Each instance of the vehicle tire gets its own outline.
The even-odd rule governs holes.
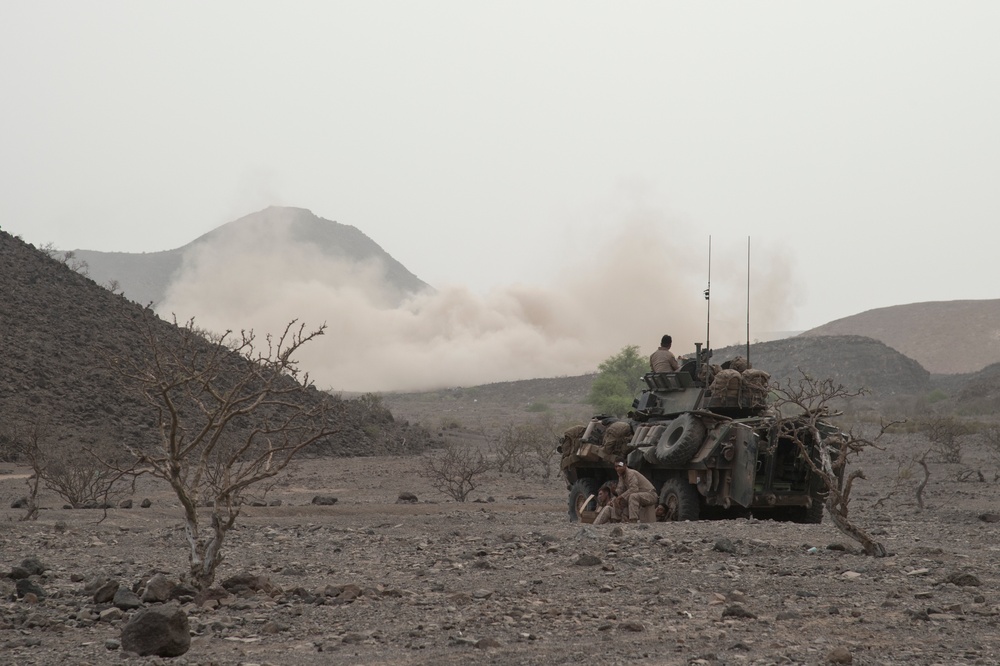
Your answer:
[[[700,447],[703,442],[706,432],[705,426],[700,419],[690,414],[683,414],[671,421],[655,446],[655,454],[656,462],[661,465],[681,465],[688,462]]]
[[[666,510],[665,521],[695,521],[699,519],[700,509],[700,497],[695,487],[679,477],[672,477],[665,481],[660,492],[659,502]]]
[[[811,507],[796,507],[790,510],[790,519],[792,522],[806,524],[821,524],[824,513],[824,498],[820,497],[813,497]]]
[[[578,522],[580,519],[580,512],[584,510],[596,510],[596,494],[600,484],[597,479],[591,478],[580,478],[571,486],[569,494],[569,518],[570,522]],[[584,505],[585,500],[591,495],[595,496],[587,505]]]

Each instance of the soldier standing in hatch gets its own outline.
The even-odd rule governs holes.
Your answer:
[[[623,459],[619,459],[615,464],[615,469],[618,476],[616,505],[624,522],[639,522],[640,508],[656,504],[657,498],[655,488],[651,482],[639,472],[628,467]]]
[[[662,335],[660,347],[650,356],[650,365],[653,372],[678,372],[680,365],[675,355],[670,350],[672,343],[672,337],[669,335]]]

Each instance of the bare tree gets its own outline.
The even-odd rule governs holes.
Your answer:
[[[925,450],[920,457],[915,459],[915,462],[920,465],[924,473],[924,477],[918,485],[915,492],[916,497],[919,510],[923,511],[924,507],[923,494],[930,477],[930,470],[926,460],[930,450]]]
[[[16,422],[6,424],[0,438],[3,443],[4,459],[17,460],[28,464],[32,472],[26,480],[28,488],[26,511],[18,521],[28,521],[37,519],[39,509],[37,497],[42,483],[42,471],[44,462],[41,452],[40,442],[46,435],[47,427],[38,422],[32,424]]]
[[[962,463],[962,446],[961,437],[971,433],[971,428],[955,416],[947,416],[936,416],[923,420],[920,424],[926,436],[932,444],[932,450],[938,462],[949,463]]]
[[[992,424],[985,427],[979,431],[978,436],[980,440],[985,447],[994,464],[1000,464],[1000,425]],[[1000,479],[1000,472],[995,473],[994,481]]]
[[[185,326],[168,327],[148,309],[131,320],[144,347],[142,353],[108,359],[126,387],[134,389],[157,414],[158,442],[148,447],[128,446],[142,473],[167,481],[182,505],[189,551],[190,581],[203,591],[213,584],[227,533],[233,527],[249,490],[280,473],[302,449],[332,434],[331,402],[314,390],[307,374],[300,376],[294,356],[302,346],[323,333],[326,325],[310,331],[293,320],[280,336],[258,339],[253,331],[227,332],[208,341],[190,319]],[[207,520],[198,510],[208,505]]]
[[[469,494],[478,486],[480,477],[490,469],[491,465],[482,452],[472,446],[459,446],[450,442],[442,451],[426,453],[423,458],[422,474],[436,490],[451,497],[459,502],[465,502]]]
[[[54,492],[75,508],[107,508],[135,486],[130,462],[120,449],[116,448],[106,439],[88,445],[70,438],[59,441],[49,441],[39,455],[45,461],[37,472],[43,479],[46,487]]]
[[[543,479],[550,478],[552,471],[552,461],[557,452],[556,436],[551,425],[551,418],[544,418],[516,424],[504,424],[496,434],[491,434],[484,426],[481,430],[481,434],[493,453],[495,466],[498,472],[502,473],[506,472],[519,475],[523,479],[536,468]]]
[[[20,520],[32,520],[37,517],[38,507],[37,497],[41,486],[53,491],[74,508],[106,508],[108,503],[127,491],[128,485],[120,456],[116,456],[111,445],[106,441],[89,445],[74,438],[61,437],[55,428],[44,420],[11,424],[5,436],[16,455],[31,468],[32,472],[26,481],[29,491],[27,497],[27,512]],[[114,460],[120,469],[113,469],[104,464],[93,452],[95,446],[100,447],[106,460]]]
[[[846,399],[868,394],[866,389],[850,390],[830,379],[818,380],[802,373],[798,381],[787,380],[783,385],[771,386],[776,397],[775,406],[781,415],[777,425],[785,435],[794,440],[799,448],[803,459],[824,482],[826,495],[825,502],[828,513],[835,526],[845,534],[859,543],[866,554],[878,557],[887,555],[886,549],[865,530],[849,519],[849,505],[854,481],[865,478],[863,470],[857,469],[847,473],[849,459],[867,448],[878,447],[878,441],[896,422],[883,422],[875,437],[867,438],[852,432],[834,432],[826,420],[841,414],[833,407]]]

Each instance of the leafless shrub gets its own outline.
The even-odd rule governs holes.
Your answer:
[[[957,482],[969,482],[974,480],[980,482],[985,482],[986,479],[981,470],[973,468],[967,468],[959,471],[956,475]]]
[[[159,443],[146,449],[128,448],[141,473],[167,481],[182,505],[189,550],[190,582],[203,591],[213,584],[227,532],[232,528],[249,493],[282,471],[302,449],[334,433],[334,422],[330,417],[330,401],[311,396],[309,375],[300,376],[294,356],[301,347],[324,332],[325,325],[310,332],[293,320],[280,335],[259,340],[251,330],[234,335],[230,330],[207,341],[191,320],[164,340],[162,324],[148,308],[137,319],[126,312],[125,317],[145,346],[142,354],[107,359],[126,389],[133,390],[158,413]],[[210,508],[207,527],[198,508],[207,504]],[[103,461],[112,468],[121,470],[113,461]]]
[[[72,270],[84,276],[89,276],[89,264],[84,260],[79,259],[74,251],[66,251],[63,255],[63,263]]]
[[[849,518],[849,507],[853,483],[858,479],[866,479],[863,470],[857,469],[847,473],[850,458],[871,447],[878,448],[878,442],[896,422],[883,422],[872,438],[853,432],[829,433],[830,426],[826,420],[841,415],[832,405],[843,404],[844,400],[868,394],[865,389],[851,390],[828,379],[819,380],[802,373],[798,381],[787,380],[784,384],[771,386],[775,407],[781,416],[777,425],[781,432],[795,441],[810,469],[822,479],[825,487],[828,515],[839,530],[859,543],[868,555],[882,557],[888,554],[884,546]]]
[[[37,496],[41,486],[53,491],[73,508],[90,508],[105,507],[129,491],[129,484],[123,471],[109,468],[93,451],[96,444],[89,444],[63,436],[47,422],[36,421],[14,424],[5,435],[20,460],[30,466],[32,473],[27,480],[29,490],[27,512],[21,520],[31,520],[37,517],[38,506]],[[100,445],[106,459],[121,461],[113,446],[105,442]]]
[[[884,496],[880,497],[873,505],[877,509],[890,499],[904,492],[908,494],[912,492],[916,497],[918,509],[923,511],[924,507],[923,494],[931,474],[927,459],[931,449],[926,449],[920,453],[899,464],[897,470],[897,474],[891,486]],[[917,481],[915,469],[918,465],[922,469],[923,475],[922,479]]]
[[[1000,465],[1000,425],[992,424],[979,429],[977,436],[990,457],[994,464]]]
[[[481,433],[493,453],[494,463],[498,472],[517,474],[523,479],[531,472],[536,470],[542,479],[550,479],[552,472],[552,462],[556,454],[557,441],[549,414],[527,422],[503,425],[493,436],[484,427]]]
[[[946,416],[936,416],[921,420],[919,426],[931,443],[931,450],[937,462],[946,463],[962,463],[962,437],[971,433],[972,430],[970,426],[954,416]]]
[[[47,488],[53,491],[74,508],[105,508],[128,492],[130,487],[129,481],[134,482],[134,477],[129,476],[128,463],[122,458],[121,451],[106,443],[82,446],[79,441],[63,440],[49,446],[43,453],[45,463],[38,472],[42,477]],[[114,461],[114,466],[110,467],[103,461]]]
[[[4,430],[0,435],[0,450],[5,461],[16,461],[25,463],[31,467],[32,473],[26,480],[28,490],[26,511],[18,521],[27,521],[37,519],[39,508],[37,498],[43,477],[41,473],[44,463],[44,459],[41,454],[41,441],[47,437],[50,429],[45,425],[39,422],[31,423],[16,422],[5,424]]]
[[[434,489],[451,497],[458,502],[465,502],[468,496],[480,483],[480,478],[492,467],[481,451],[472,446],[460,446],[450,442],[443,450],[427,453],[423,455],[421,474],[429,480]]]
[[[930,451],[924,451],[922,455],[914,461],[920,465],[924,473],[923,478],[917,486],[915,493],[919,510],[923,511],[924,507],[923,494],[930,477],[930,470],[927,461],[927,457]]]

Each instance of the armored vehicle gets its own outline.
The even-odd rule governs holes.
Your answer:
[[[643,377],[647,387],[635,401],[626,420],[597,415],[587,425],[568,429],[560,441],[561,467],[569,492],[570,520],[593,520],[596,493],[602,484],[617,477],[612,464],[620,457],[654,484],[660,501],[656,513],[658,520],[697,520],[701,518],[746,515],[805,523],[821,523],[823,514],[824,482],[812,469],[804,456],[808,454],[818,461],[818,442],[797,443],[767,403],[770,376],[765,372],[751,368],[741,356],[718,366],[708,364],[712,352],[696,345],[695,359],[685,361],[677,372],[648,373]],[[837,430],[824,423],[819,431],[824,438]]]

